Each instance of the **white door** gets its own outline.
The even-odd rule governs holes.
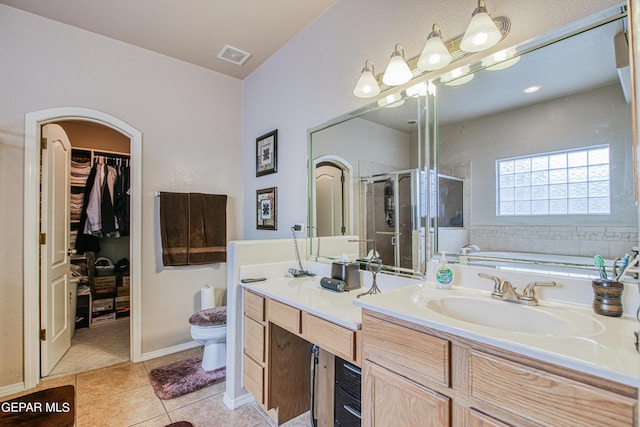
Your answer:
[[[41,294],[40,298],[41,316],[41,329],[45,330],[45,339],[41,341],[41,376],[47,376],[69,348],[71,343],[70,306],[70,233],[69,229],[70,217],[70,175],[71,145],[63,128],[55,124],[47,124],[42,129],[42,135],[46,140],[46,148],[42,150],[41,201],[41,233],[45,234],[44,242],[41,246]]]
[[[345,234],[344,189],[343,191],[344,179],[344,174],[342,169],[332,165],[321,165],[316,168],[316,223],[318,236],[336,236]]]

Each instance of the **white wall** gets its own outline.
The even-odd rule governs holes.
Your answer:
[[[439,23],[445,40],[463,33],[476,1],[456,2],[437,0],[416,1],[412,0],[338,0],[337,3],[244,80],[243,163],[246,172],[243,180],[245,216],[243,222],[244,237],[254,239],[282,238],[288,236],[290,223],[305,221],[307,213],[307,130],[367,103],[353,96],[352,90],[366,59],[370,59],[375,63],[377,73],[382,73],[396,42],[402,42],[407,58],[419,55],[432,24]],[[613,0],[593,1],[586,0],[519,2],[504,0],[493,0],[488,3],[490,14],[508,16],[512,23],[511,32],[506,40],[493,49],[496,50],[519,43],[619,3]],[[257,189],[278,186],[279,205],[287,208],[279,210],[278,231],[255,230],[255,193]],[[255,178],[255,137],[277,128],[279,132],[278,151],[278,173]],[[478,58],[472,55],[465,62]]]
[[[11,8],[0,4],[0,50],[3,59],[0,76],[0,281],[0,387],[19,383],[23,380],[22,358],[22,297],[24,286],[37,286],[36,282],[23,284],[23,205],[24,119],[26,113],[57,107],[82,107],[104,112],[124,121],[143,133],[142,194],[132,196],[142,198],[142,253],[131,256],[141,260],[142,353],[148,353],[190,342],[188,319],[196,307],[197,293],[204,283],[226,288],[226,265],[164,269],[159,257],[158,211],[156,191],[187,191],[228,194],[228,240],[241,238],[242,212],[241,126],[242,122],[242,82],[196,66]]]

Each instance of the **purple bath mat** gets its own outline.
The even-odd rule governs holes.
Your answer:
[[[154,369],[149,372],[150,381],[155,393],[160,399],[167,400],[176,398],[212,385],[225,380],[226,376],[226,366],[210,371],[203,370],[201,366],[202,360],[202,356],[196,357],[176,362],[160,367]]]

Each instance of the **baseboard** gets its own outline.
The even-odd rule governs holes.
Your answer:
[[[0,388],[0,397],[14,394],[22,392],[26,390],[24,382],[20,382],[22,383],[18,383],[1,387]]]
[[[223,398],[223,402],[228,410],[234,410],[240,407],[253,402],[256,400],[249,393],[245,393],[245,394],[235,399],[232,399],[228,397],[227,393],[225,393]]]
[[[154,351],[141,354],[141,361],[145,361],[168,355],[187,350],[201,346],[202,345],[194,341]]]

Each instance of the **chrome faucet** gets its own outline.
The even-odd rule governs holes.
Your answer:
[[[478,245],[472,244],[469,244],[462,246],[459,251],[459,254],[467,254],[471,252],[472,250],[475,251],[480,251],[480,249]]]
[[[478,245],[472,244],[468,244],[461,247],[458,253],[459,257],[459,260],[460,264],[466,265],[467,263],[467,259],[466,255],[467,255],[472,251],[480,251],[480,249]]]
[[[488,279],[494,281],[494,287],[491,294],[492,298],[500,299],[500,300],[517,303],[528,305],[538,305],[538,301],[535,295],[535,286],[548,286],[553,287],[557,285],[556,281],[542,282],[538,282],[534,281],[527,284],[522,294],[518,294],[516,288],[508,281],[499,278],[499,277],[482,273],[478,273],[479,277]]]

